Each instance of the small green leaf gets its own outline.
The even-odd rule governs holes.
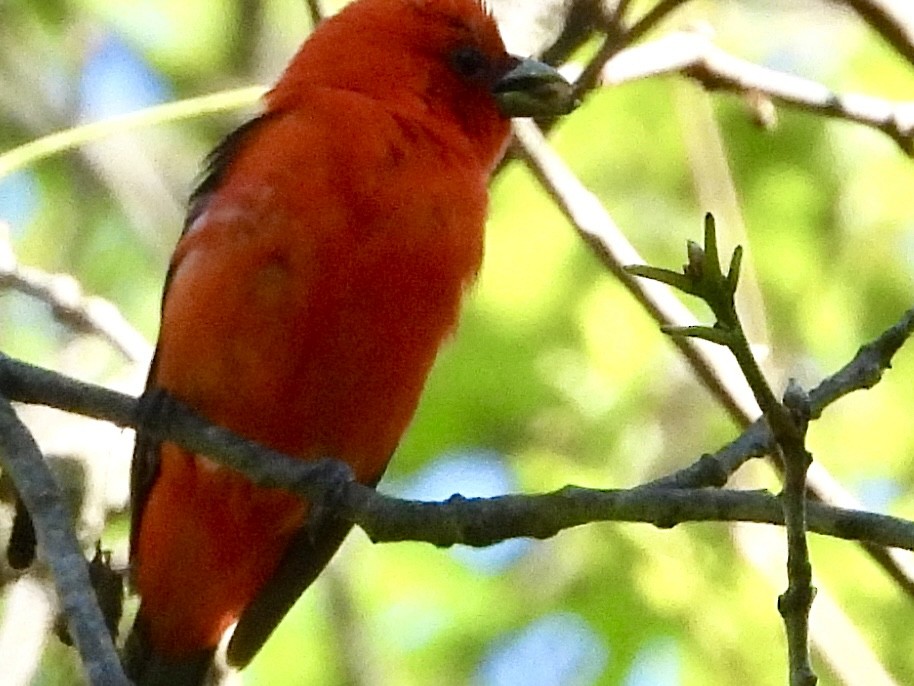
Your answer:
[[[737,245],[732,255],[729,268],[727,276],[726,275],[727,284],[731,294],[735,294],[738,284],[740,273],[743,254],[742,246]]]
[[[688,262],[683,269],[683,273],[695,281],[699,281],[703,278],[704,272],[705,253],[703,248],[692,240],[687,240],[687,250]]]
[[[719,328],[703,326],[662,326],[661,329],[665,334],[675,337],[686,337],[703,339],[722,346],[729,347],[732,342],[732,336],[729,332]]]
[[[625,271],[635,276],[649,279],[663,283],[689,294],[693,295],[697,295],[694,284],[692,279],[685,275],[670,270],[658,268],[647,265],[628,265],[624,267]]]
[[[709,211],[705,216],[704,253],[705,251],[705,270],[713,269],[715,274],[720,273],[720,265],[718,248],[716,240],[716,228],[715,219]]]

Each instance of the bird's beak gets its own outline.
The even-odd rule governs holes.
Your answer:
[[[512,57],[508,71],[498,79],[492,90],[500,111],[506,117],[544,117],[564,115],[569,113],[580,103],[574,98],[572,85],[553,68],[537,60]]]

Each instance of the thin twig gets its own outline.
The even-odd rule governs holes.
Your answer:
[[[544,188],[570,221],[576,232],[594,251],[597,256],[657,321],[662,325],[681,326],[697,323],[694,317],[667,287],[637,279],[624,271],[624,265],[644,262],[640,256],[593,194],[582,184],[548,143],[534,122],[518,121],[513,124],[518,156],[526,162]],[[675,342],[700,379],[723,405],[738,424],[746,426],[759,416],[759,411],[749,388],[732,359],[714,345],[699,341],[680,339]]]
[[[880,381],[885,371],[890,368],[892,359],[901,347],[914,333],[914,307],[903,314],[899,320],[875,339],[860,348],[853,359],[809,392],[810,419],[818,419],[827,407],[848,393],[871,388]],[[760,418],[747,427],[741,435],[712,455],[706,455],[688,467],[672,474],[647,483],[644,487],[671,488],[684,488],[721,487],[747,460],[772,453],[773,436],[764,419]],[[903,575],[906,585],[911,585],[907,575]],[[880,549],[878,554],[882,555],[887,552]],[[854,507],[850,501],[847,506]]]
[[[97,296],[87,297],[83,294],[79,282],[68,274],[53,274],[18,264],[9,239],[6,225],[0,222],[0,290],[11,289],[38,299],[49,306],[54,317],[62,324],[78,333],[96,335],[104,339],[131,363],[146,365],[151,358],[151,347],[144,337],[127,321],[113,303]]]
[[[306,0],[306,3],[312,27],[316,27],[324,19],[325,14],[321,0]]]
[[[809,617],[814,595],[807,539],[807,474],[812,458],[805,446],[806,432],[810,418],[809,397],[794,381],[789,385],[783,404],[778,401],[754,356],[735,305],[742,260],[742,248],[736,247],[725,271],[721,269],[714,217],[706,215],[703,247],[691,242],[688,247],[688,261],[682,272],[642,265],[627,268],[630,273],[666,284],[684,293],[698,297],[709,307],[715,318],[713,326],[666,327],[665,332],[673,336],[705,339],[725,347],[732,353],[758,402],[770,431],[785,474],[785,486],[781,497],[787,537],[787,560],[788,588],[779,598],[778,608],[783,618],[787,637],[790,686],[813,686],[818,681],[811,665],[809,649]]]
[[[574,94],[579,99],[598,84],[602,70],[607,61],[625,47],[634,43],[658,25],[665,17],[689,0],[661,0],[628,30],[624,30],[620,33],[615,30],[608,30],[602,44],[594,56],[585,67],[574,84]]]
[[[810,402],[811,418],[815,419],[820,416],[826,407],[850,391],[871,388],[881,380],[884,372],[890,368],[890,360],[914,333],[914,307],[905,312],[899,320],[875,339],[860,348],[853,359],[840,370],[823,381],[810,394]]]
[[[742,249],[738,246],[734,251],[726,271],[722,271],[713,215],[707,214],[705,224],[704,246],[689,243],[688,262],[682,273],[639,265],[628,270],[633,273],[665,283],[703,300],[711,310],[715,319],[713,326],[668,327],[666,332],[674,336],[696,337],[715,342],[729,349],[751,387],[776,444],[776,451],[784,470],[784,489],[781,497],[787,537],[787,563],[788,589],[779,597],[778,608],[783,618],[787,637],[790,686],[813,686],[818,682],[810,661],[809,642],[809,616],[814,596],[807,538],[807,472],[813,460],[804,443],[811,412],[809,397],[794,381],[789,385],[782,404],[776,397],[755,358],[735,305],[735,297],[739,282]]]
[[[673,33],[651,42],[623,50],[606,64],[602,73],[602,84],[612,86],[670,73],[682,73],[696,80],[709,90],[722,90],[761,98],[815,114],[861,124],[885,133],[908,155],[914,155],[914,102],[896,102],[861,94],[837,94],[825,86],[814,81],[761,66],[733,56],[713,44],[710,37],[702,33],[691,31]]]
[[[516,155],[525,160],[531,170],[568,219],[575,230],[603,263],[637,299],[661,326],[687,326],[697,324],[696,320],[667,287],[650,282],[640,283],[625,271],[623,266],[643,261],[595,195],[586,188],[549,145],[539,128],[532,122],[519,121],[514,123]],[[715,346],[704,341],[681,339],[674,341],[694,369],[698,377],[714,395],[734,420],[743,427],[749,427],[760,415],[755,399],[734,361]],[[832,504],[855,506],[855,500],[819,465],[819,469],[810,472],[807,480],[811,496]],[[909,567],[884,551],[874,551],[871,546],[864,546],[878,563],[894,578],[907,579],[901,587],[914,595],[914,578]],[[728,476],[748,458],[731,452],[724,470]],[[706,462],[703,466],[693,465],[694,469],[716,479],[716,465]],[[899,330],[891,334],[892,340],[898,340],[909,327],[899,323]],[[817,412],[817,396],[812,396],[812,411]],[[836,389],[823,388],[823,399]],[[861,374],[856,365],[846,373]],[[880,368],[876,365],[864,365],[865,369],[874,370]]]
[[[789,681],[791,686],[814,686],[818,680],[812,667],[809,648],[809,622],[815,591],[812,582],[812,571],[807,540],[808,518],[806,491],[807,473],[813,459],[805,446],[806,429],[809,419],[809,398],[797,385],[791,384],[785,394],[784,403],[765,408],[765,415],[771,424],[779,446],[784,468],[784,488],[781,496],[787,535],[787,565],[788,587],[778,600],[778,609],[783,618],[788,647]],[[783,412],[791,415],[780,429],[773,428],[782,421],[771,421],[772,417]]]
[[[70,634],[80,654],[89,682],[94,686],[128,684],[89,579],[87,564],[73,530],[71,514],[65,505],[56,483],[28,429],[21,423],[9,401],[0,394],[0,455],[4,469],[8,471],[33,519],[40,549],[52,572],[59,600],[68,620]]]
[[[39,138],[0,154],[0,178],[51,156],[121,132],[189,118],[195,118],[207,113],[227,111],[255,104],[267,89],[261,86],[249,86],[155,106],[104,120],[70,128]]]
[[[898,3],[892,3],[887,0],[832,0],[837,4],[844,4],[852,9],[903,57],[914,67],[914,23],[907,22],[898,15]]]

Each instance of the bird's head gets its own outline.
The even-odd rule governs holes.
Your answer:
[[[412,116],[455,125],[481,145],[501,151],[508,137],[508,121],[511,117],[552,116],[568,113],[574,106],[571,86],[552,68],[540,62],[508,55],[493,17],[480,0],[357,0],[321,24],[305,43],[267,99],[273,107],[302,96],[311,85],[327,86],[356,91]]]

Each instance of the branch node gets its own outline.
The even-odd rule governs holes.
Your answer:
[[[812,409],[810,397],[807,391],[798,383],[796,379],[792,378],[788,382],[787,387],[783,396],[783,404],[788,411],[793,422],[797,430],[799,436],[805,436],[812,413]]]
[[[713,455],[709,453],[704,453],[697,462],[697,466],[701,471],[705,478],[705,482],[709,487],[722,488],[726,485],[729,479],[729,474],[720,461]]]

